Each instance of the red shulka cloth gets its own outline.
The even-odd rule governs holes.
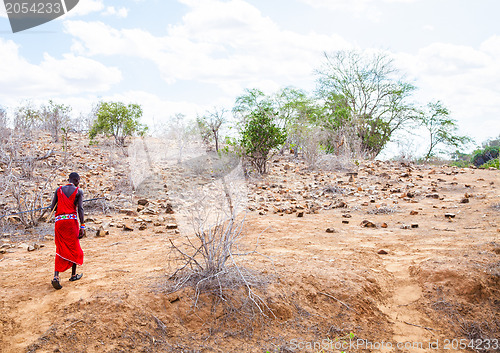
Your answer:
[[[84,255],[79,242],[79,223],[75,216],[75,219],[63,219],[55,221],[55,242],[56,248],[55,267],[55,271],[63,272],[72,267],[73,264],[82,265]],[[55,216],[64,215],[77,215],[75,200],[78,190],[78,186],[69,199],[64,193],[61,186],[58,190],[58,202]]]

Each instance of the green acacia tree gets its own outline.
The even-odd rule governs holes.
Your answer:
[[[124,146],[126,138],[135,134],[142,136],[147,132],[148,127],[140,123],[139,121],[143,113],[142,108],[137,104],[130,104],[126,105],[121,102],[101,102],[98,107],[95,120],[89,133],[89,137],[93,139],[100,133],[114,137],[117,144],[121,146]]]
[[[425,156],[425,160],[428,160],[435,155],[436,149],[437,146],[442,144],[451,147],[458,148],[462,147],[468,143],[472,142],[471,138],[467,136],[462,136],[457,134],[458,128],[457,122],[449,117],[450,113],[448,109],[439,101],[428,103],[425,109],[420,112],[420,124],[427,129],[430,140],[429,147]]]
[[[252,112],[245,118],[245,124],[241,133],[240,144],[243,149],[245,155],[251,162],[260,174],[265,174],[267,171],[267,162],[271,156],[272,150],[280,147],[286,140],[287,136],[284,129],[276,125],[274,120],[275,115],[271,109],[260,109]]]
[[[377,53],[370,55],[356,51],[339,51],[332,54],[325,53],[325,60],[322,67],[318,70],[317,91],[319,98],[325,102],[326,113],[323,118],[327,121],[325,126],[330,126],[335,129],[350,127],[360,141],[364,153],[374,158],[380,153],[395,131],[404,127],[409,120],[415,120],[417,115],[410,99],[411,95],[415,88],[412,84],[405,82],[404,78],[395,67],[392,60],[385,53]]]

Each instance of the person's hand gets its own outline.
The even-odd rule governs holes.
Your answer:
[[[85,229],[81,229],[80,228],[79,233],[78,239],[82,239],[85,235]]]

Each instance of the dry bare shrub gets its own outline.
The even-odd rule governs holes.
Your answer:
[[[318,169],[326,171],[343,171],[347,172],[356,170],[357,166],[350,157],[341,155],[339,156],[331,154],[326,154],[321,156],[320,156],[316,164]]]
[[[369,214],[377,214],[375,215],[384,214],[390,214],[394,213],[398,211],[398,207],[396,206],[391,207],[387,206],[380,206],[382,207],[375,208],[368,211],[366,212]]]
[[[171,161],[172,179],[167,180],[169,197],[174,207],[181,237],[170,241],[175,264],[167,291],[194,290],[194,309],[199,309],[200,298],[212,300],[212,310],[222,310],[226,313],[238,313],[272,315],[265,301],[259,296],[258,291],[266,286],[268,277],[238,265],[242,257],[257,254],[256,248],[249,250],[243,243],[243,228],[246,218],[236,216],[242,214],[246,208],[248,193],[241,166],[235,166],[233,159],[208,155],[194,156],[178,165],[178,154],[173,152]],[[195,146],[187,146],[186,151]]]
[[[304,159],[309,168],[314,169],[316,168],[322,151],[321,143],[324,139],[325,133],[319,127],[315,127],[306,131],[301,137],[300,146],[301,144]]]
[[[39,176],[30,181],[19,179],[12,181],[9,190],[9,192],[14,199],[17,216],[20,222],[27,228],[32,228],[36,227],[44,220],[44,216],[47,214],[48,210],[44,205],[45,196],[49,191],[52,182],[55,178],[55,172],[47,173],[48,175],[44,177]]]
[[[200,222],[195,225],[195,231],[193,235],[185,235],[183,245],[176,245],[171,239],[170,241],[173,249],[179,253],[182,265],[169,277],[175,281],[170,291],[174,292],[188,286],[195,288],[195,307],[201,293],[211,293],[226,302],[232,291],[244,288],[248,298],[261,313],[266,312],[266,304],[254,290],[254,288],[263,287],[266,283],[263,277],[247,269],[237,265],[235,257],[251,254],[255,251],[238,252],[238,243],[241,239],[244,220],[236,221],[231,217],[212,226],[206,226]]]

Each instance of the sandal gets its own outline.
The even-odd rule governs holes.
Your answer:
[[[52,286],[57,290],[61,289],[62,287],[62,286],[59,281],[59,278],[55,277],[54,278],[51,282]]]
[[[68,280],[71,281],[76,281],[82,278],[83,274],[77,274],[73,276],[70,276],[72,277]]]

